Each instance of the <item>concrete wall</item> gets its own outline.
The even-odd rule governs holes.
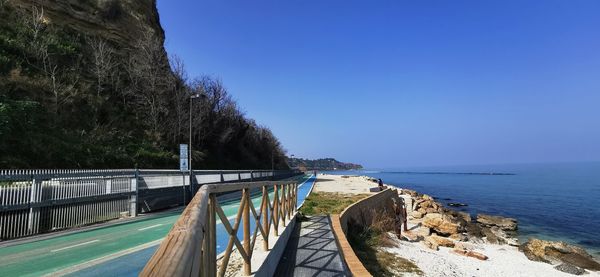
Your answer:
[[[355,224],[363,226],[370,226],[374,216],[377,213],[388,213],[394,218],[394,198],[397,202],[402,200],[399,197],[396,189],[387,188],[388,189],[361,200],[346,208],[340,215],[340,223],[344,233],[347,234],[349,224]]]

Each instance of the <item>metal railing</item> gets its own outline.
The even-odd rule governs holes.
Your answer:
[[[184,204],[190,200],[185,197],[197,191],[199,185],[210,183],[250,181],[283,178],[297,173],[292,171],[238,170],[193,170],[193,176],[196,183],[189,185],[189,174],[174,170],[143,170],[127,169],[105,170],[58,170],[0,170],[0,240],[12,239],[42,233],[82,226],[123,217],[137,216],[138,212],[147,212]]]
[[[258,234],[262,236],[264,252],[269,250],[269,235],[272,230],[275,236],[279,236],[279,227],[292,219],[297,207],[297,193],[298,185],[294,182],[254,182],[250,183],[240,183],[209,185],[201,187],[142,271],[140,276],[224,276],[233,250],[234,244],[243,260],[243,270],[245,275],[251,275],[251,259]],[[240,206],[232,226],[217,199],[217,194],[234,192],[242,190]],[[216,230],[217,216],[226,229],[229,240],[218,268],[217,263]],[[262,190],[262,195],[260,207],[258,211],[250,199],[250,192],[254,189]],[[243,227],[243,239],[241,243],[237,235],[241,223]],[[250,232],[250,220],[251,216],[255,223],[254,233]],[[271,188],[273,192],[273,200],[271,201],[269,195]]]

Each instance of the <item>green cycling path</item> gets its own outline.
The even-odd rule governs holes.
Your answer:
[[[0,247],[0,276],[39,276],[49,274],[111,255],[132,249],[148,247],[158,244],[165,236],[179,217],[181,210],[180,210],[146,218],[80,232],[70,233],[45,239],[4,247]],[[221,203],[223,210],[228,218],[233,218],[237,213],[239,202],[235,200]],[[261,204],[261,195],[256,195],[251,198],[256,208]],[[299,179],[299,183],[306,181],[309,176],[305,176]]]

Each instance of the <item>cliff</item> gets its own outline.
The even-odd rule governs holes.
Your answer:
[[[40,0],[9,0],[6,5],[11,5],[30,14],[34,8],[42,12],[48,24],[53,24],[72,29],[81,34],[103,38],[113,43],[124,52],[137,48],[135,44],[141,34],[150,31],[158,38],[161,45],[164,41],[164,32],[160,24],[159,16],[156,6],[156,0],[62,0],[58,1]]]

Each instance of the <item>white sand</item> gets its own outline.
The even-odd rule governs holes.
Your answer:
[[[395,248],[385,248],[385,250],[412,261],[428,276],[509,276],[513,277],[520,276],[574,276],[554,269],[552,265],[544,263],[530,261],[515,247],[504,245],[478,244],[474,245],[474,251],[485,254],[490,259],[483,261],[473,258],[460,255],[453,253],[451,248],[441,247],[439,251],[435,251],[428,248],[419,242],[410,242],[395,240],[400,246]],[[598,272],[587,272],[591,273],[583,276],[600,276]]]
[[[343,178],[339,175],[319,174],[317,177],[317,181],[313,191],[318,192],[331,192],[335,193],[358,194],[370,193],[369,188],[373,187],[377,187],[377,183],[369,181],[368,177],[362,176],[350,176],[347,178]]]

